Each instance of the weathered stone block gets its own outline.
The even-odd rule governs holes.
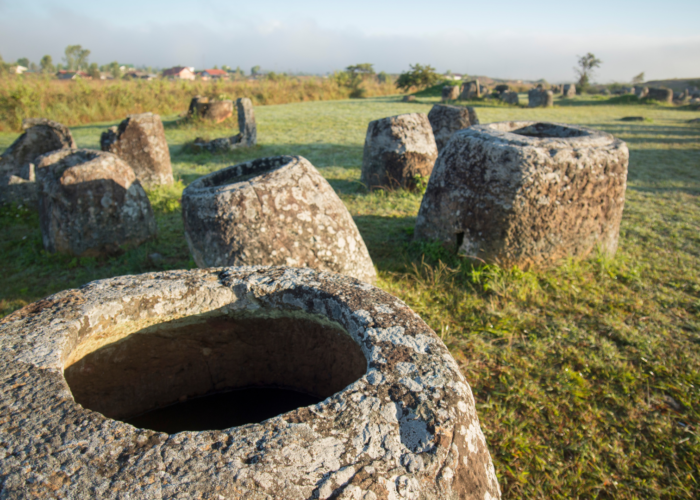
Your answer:
[[[75,148],[76,144],[69,129],[61,124],[47,119],[25,119],[22,124],[25,131],[3,154],[0,160],[0,205],[6,203],[24,203],[34,206],[37,200],[37,194],[34,176],[35,159],[48,152],[66,148]]]
[[[369,187],[414,188],[416,176],[430,176],[438,152],[431,126],[426,114],[410,113],[376,120],[369,123],[364,148],[361,181]]]
[[[502,101],[508,104],[515,105],[520,105],[519,97],[518,93],[514,91],[505,91],[500,93],[499,98]]]
[[[149,200],[130,166],[114,154],[82,149],[63,149],[38,158],[36,173],[39,195],[39,208],[42,237],[46,250],[80,256],[94,256],[118,253],[125,246],[136,246],[156,235],[156,224]]]
[[[672,103],[673,99],[673,92],[671,89],[659,88],[649,88],[648,91],[647,97],[654,100],[667,103]]]
[[[456,133],[439,158],[429,182],[417,219],[414,234],[417,239],[436,239],[463,255],[508,267],[547,266],[564,257],[585,257],[597,247],[604,253],[611,255],[616,251],[624,201],[629,153],[625,143],[606,133],[573,125],[532,122],[502,122],[474,126]]]
[[[434,136],[438,152],[442,151],[453,134],[457,131],[479,123],[476,113],[473,107],[462,107],[437,104],[432,107],[428,115],[428,117]]]
[[[118,125],[101,134],[101,149],[117,155],[130,166],[141,183],[146,186],[159,185],[170,185],[174,183],[169,151],[162,122],[159,115],[151,113],[131,115]]]
[[[453,86],[447,85],[442,87],[442,101],[444,102],[458,99],[460,94],[460,86]]]
[[[528,91],[528,107],[553,107],[553,92],[550,90],[546,90],[539,88],[535,88]]]
[[[566,98],[575,97],[576,95],[576,88],[575,84],[564,84],[562,88],[562,93],[563,97],[568,97]]]
[[[184,190],[182,198],[183,217],[188,245],[198,267],[257,265],[285,265],[311,268],[345,274],[370,283],[375,281],[376,273],[365,244],[349,212],[330,185],[306,159],[295,155],[260,159],[226,168],[198,179]]]
[[[499,487],[469,385],[439,337],[404,303],[383,291],[344,276],[303,269],[248,267],[151,273],[92,282],[78,289],[61,292],[21,309],[0,321],[0,358],[4,379],[0,389],[0,435],[4,437],[0,467],[4,497],[106,498],[319,499],[335,498],[500,499]],[[212,428],[168,434],[126,424],[131,416],[200,396],[258,385],[288,388],[316,396],[320,402],[242,426]]]
[[[248,98],[239,98],[236,102],[236,107],[237,109],[240,139],[240,143],[248,147],[256,146],[257,142],[257,130],[255,116],[252,101]]]

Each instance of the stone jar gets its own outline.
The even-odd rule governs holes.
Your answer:
[[[3,439],[0,473],[4,498],[48,497],[72,499],[173,498],[232,499],[500,499],[500,491],[470,387],[442,341],[409,307],[386,292],[345,276],[305,269],[245,267],[163,272],[101,280],[48,297],[0,320],[0,362],[4,379],[0,389],[0,435]],[[319,403],[296,408],[263,421],[239,426],[166,433],[124,423],[130,416],[204,395],[257,385],[283,387],[314,395]]]
[[[578,126],[539,122],[501,122],[474,126],[456,133],[439,158],[421,204],[414,232],[416,239],[435,239],[462,255],[508,267],[515,265],[525,268],[532,266],[546,267],[565,257],[586,257],[598,247],[603,254],[613,255],[617,247],[625,194],[629,152],[625,143],[606,133]]]
[[[369,123],[364,146],[361,181],[370,188],[380,187],[412,189],[415,185],[417,176],[429,177],[438,153],[430,122],[427,116],[421,113],[411,113],[379,119]]]
[[[569,98],[571,97],[575,97],[576,93],[576,88],[575,84],[564,84],[562,93],[564,98],[565,97]]]
[[[460,92],[460,85],[455,86],[447,85],[442,87],[442,101],[445,102],[455,100],[459,98]]]
[[[0,205],[7,203],[24,203],[34,206],[37,201],[37,193],[34,174],[36,158],[49,152],[61,149],[77,147],[69,129],[60,123],[46,119],[40,118],[38,119],[24,119],[22,125],[25,131],[3,154],[0,160]]]
[[[239,133],[233,136],[214,139],[209,141],[199,137],[194,140],[191,147],[196,152],[207,151],[211,153],[224,153],[232,151],[241,147],[254,147],[257,143],[257,130],[253,106],[251,100],[247,98],[239,98],[236,103],[238,117]]]
[[[199,96],[195,96],[191,101],[188,112],[188,116],[192,116],[196,115],[205,120],[213,121],[216,123],[220,123],[233,115],[234,104],[232,100],[212,100],[206,97]]]
[[[508,90],[500,93],[499,95],[499,99],[504,102],[508,104],[514,105],[518,105],[520,104],[518,92]]]
[[[149,186],[174,184],[169,150],[160,116],[152,113],[144,113],[129,116],[116,127],[112,127],[101,135],[101,149],[115,154],[131,166],[142,185]]]
[[[528,91],[528,107],[532,108],[535,107],[553,107],[553,92],[550,90],[546,90],[539,88],[535,88]]]
[[[660,102],[671,103],[673,102],[673,92],[671,89],[659,88],[649,88],[646,97]]]
[[[376,278],[376,273],[365,244],[348,210],[332,188],[307,159],[297,156],[280,156],[260,159],[229,167],[200,178],[188,186],[183,192],[182,205],[186,238],[194,260],[199,267],[255,265],[287,265],[297,267],[307,267],[348,275],[372,284]]]
[[[481,98],[481,88],[480,84],[478,80],[476,80],[467,82],[463,85],[461,97],[459,97],[463,100],[469,100],[473,98]]]
[[[474,107],[462,107],[437,104],[433,106],[428,114],[428,118],[433,132],[438,152],[442,151],[453,134],[457,131],[479,123]]]
[[[64,149],[43,156],[38,159],[36,174],[39,191],[39,205],[40,221],[43,243],[47,251],[64,253],[77,256],[98,256],[119,253],[125,247],[136,246],[156,236],[156,224],[149,200],[130,166],[114,154],[84,149]]]

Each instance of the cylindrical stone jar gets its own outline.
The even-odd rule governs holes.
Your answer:
[[[443,343],[419,317],[397,298],[353,278],[295,268],[241,267],[156,273],[97,281],[78,289],[61,292],[21,309],[0,321],[0,358],[3,380],[0,390],[0,469],[3,497],[103,498],[304,499],[497,499],[501,496],[491,460],[478,420],[472,391]],[[261,385],[287,388],[314,395],[319,402],[246,425],[164,433],[126,423],[133,416],[178,402],[201,408],[206,394]]]
[[[624,204],[629,153],[625,143],[609,134],[581,126],[540,122],[501,122],[474,126],[455,133],[436,163],[418,214],[414,233],[416,239],[436,239],[462,255],[506,266],[547,266],[566,256],[585,257],[598,247],[605,254],[613,255],[618,247],[619,228]]]
[[[148,198],[133,170],[127,163],[112,153],[83,149],[63,149],[40,156],[37,160],[36,176],[39,189],[39,209],[42,237],[45,250],[79,256],[95,256],[119,253],[125,248],[137,246],[156,236],[157,230],[155,218]]]
[[[369,283],[376,281],[376,273],[365,244],[349,212],[333,189],[308,160],[298,156],[280,156],[259,159],[226,168],[202,177],[191,184],[184,190],[182,198],[183,216],[187,241],[196,264],[201,267],[252,265],[284,265],[296,267],[307,267],[349,275]]]
[[[370,188],[383,187],[392,189],[399,188],[413,189],[416,185],[416,177],[430,177],[438,152],[430,122],[427,115],[420,113],[411,113],[383,118],[369,123],[364,146],[361,181]]]

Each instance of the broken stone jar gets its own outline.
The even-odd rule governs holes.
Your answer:
[[[475,126],[456,132],[440,156],[430,178],[418,215],[414,233],[416,239],[435,239],[462,255],[508,267],[548,266],[565,257],[585,257],[597,248],[604,254],[613,255],[617,249],[620,223],[624,205],[629,152],[625,143],[609,134],[580,126],[541,122],[502,122]]]
[[[370,283],[376,279],[376,272],[364,242],[348,210],[330,185],[307,159],[297,156],[280,156],[259,159],[226,168],[200,178],[188,186],[183,192],[182,205],[186,238],[195,263],[200,267],[251,265],[285,265],[297,267],[306,267],[345,274]]]
[[[372,286],[342,275],[289,268],[240,267],[155,273],[96,281],[49,297],[13,313],[0,322],[0,360],[4,379],[0,389],[3,495],[8,498],[49,495],[59,498],[252,498],[305,499],[458,498],[499,499],[500,492],[470,388],[444,344],[424,322],[400,300]]]

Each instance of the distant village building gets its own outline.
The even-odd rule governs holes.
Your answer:
[[[218,69],[208,69],[202,71],[198,73],[202,80],[219,79],[228,79],[229,77],[228,72],[224,70]]]
[[[57,78],[63,80],[73,80],[81,78],[86,79],[93,79],[86,72],[80,71],[59,70],[56,74]]]
[[[147,73],[143,71],[132,70],[124,74],[124,78],[129,79],[134,79],[151,80],[156,79],[157,75]]]
[[[163,71],[163,77],[166,78],[186,80],[195,80],[195,75],[193,67],[175,67]]]
[[[14,66],[14,73],[17,74],[22,74],[27,71],[28,71],[28,68],[20,65],[16,65],[18,66]]]

